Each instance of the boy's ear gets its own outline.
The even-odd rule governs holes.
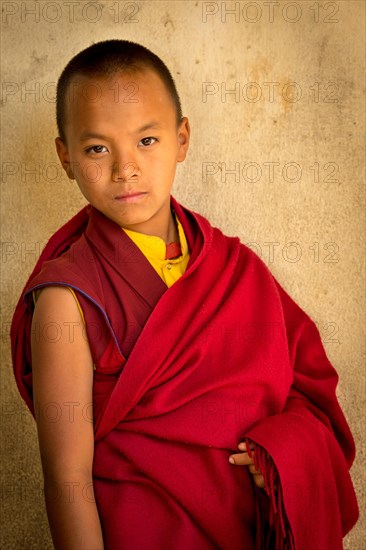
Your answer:
[[[74,180],[75,178],[72,169],[67,148],[63,140],[59,137],[55,138],[55,142],[57,153],[63,168],[65,171],[69,179]]]
[[[187,117],[183,117],[179,125],[178,132],[178,138],[179,148],[177,162],[181,162],[185,160],[189,145],[190,133],[190,128],[189,121]]]

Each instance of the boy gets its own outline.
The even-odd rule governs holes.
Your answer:
[[[177,163],[186,159],[190,132],[172,77],[163,62],[143,46],[125,41],[113,40],[94,44],[74,57],[61,75],[57,89],[58,155],[67,175],[76,182],[89,204],[51,238],[27,284],[14,316],[12,331],[14,368],[19,390],[36,418],[45,484],[45,499],[54,544],[57,549],[190,550],[277,548],[342,548],[342,538],[357,520],[357,505],[348,470],[355,456],[352,436],[335,397],[337,375],[327,359],[314,323],[288,296],[258,257],[235,238],[226,237],[205,219],[179,205],[170,195]],[[47,337],[49,327],[62,327],[60,338]]]

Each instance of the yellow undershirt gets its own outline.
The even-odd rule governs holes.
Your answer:
[[[156,237],[125,229],[122,229],[138,247],[167,286],[169,288],[184,274],[190,257],[187,243],[184,231],[178,219],[176,218],[177,225],[180,243],[181,245],[182,255],[174,259],[165,259],[166,249],[166,245],[163,239]]]

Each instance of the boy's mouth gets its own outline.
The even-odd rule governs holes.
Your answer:
[[[144,192],[130,191],[132,192],[127,192],[122,194],[115,197],[116,200],[127,203],[131,203],[136,202],[143,199],[147,194],[148,193]]]

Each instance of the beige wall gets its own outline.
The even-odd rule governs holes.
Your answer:
[[[364,27],[365,5],[363,1],[314,2],[305,0],[272,2],[135,1],[66,2],[45,0],[38,2],[2,1],[3,130],[2,221],[2,428],[2,549],[51,549],[42,495],[42,483],[35,424],[20,399],[12,375],[7,333],[12,312],[22,287],[47,237],[84,204],[78,190],[58,169],[53,142],[56,132],[54,117],[54,82],[70,57],[93,41],[110,38],[123,38],[141,42],[163,58],[172,71],[180,91],[185,114],[190,118],[192,129],[191,151],[184,165],[179,167],[174,194],[182,202],[204,214],[229,234],[237,234],[259,252],[283,286],[318,324],[327,353],[340,375],[339,397],[358,444],[358,456],[352,472],[361,507],[365,507],[364,459],[362,443],[365,425],[364,342],[364,152]],[[345,548],[363,549],[365,526],[364,517],[346,539]],[[224,13],[237,5],[237,15]]]

